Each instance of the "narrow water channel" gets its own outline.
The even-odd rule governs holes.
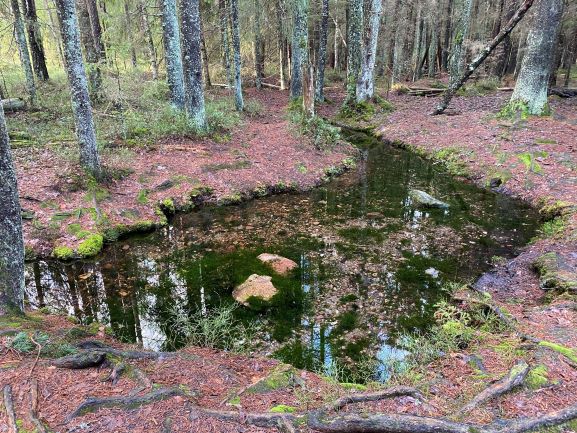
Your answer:
[[[395,337],[403,332],[424,329],[431,323],[434,305],[443,295],[442,286],[448,282],[473,280],[489,267],[494,257],[510,257],[534,235],[539,221],[535,212],[524,203],[456,180],[430,162],[408,152],[357,135],[350,138],[362,148],[363,157],[357,169],[309,193],[262,198],[235,207],[206,207],[191,214],[179,215],[162,231],[110,245],[96,260],[66,264],[55,261],[38,261],[27,265],[27,298],[33,307],[46,306],[76,317],[84,324],[95,320],[110,326],[117,338],[157,350],[171,350],[183,343],[174,313],[187,316],[233,304],[232,289],[253,274],[270,275],[279,292],[269,307],[254,310],[241,305],[233,311],[236,319],[259,330],[251,337],[259,354],[273,355],[300,368],[319,369],[337,363],[345,365],[375,356],[383,361],[403,355],[395,347]],[[278,276],[256,258],[264,252],[282,255],[299,263],[299,267],[286,277]],[[448,209],[420,210],[409,198],[410,189],[421,189],[450,204]]]

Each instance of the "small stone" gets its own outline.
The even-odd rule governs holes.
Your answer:
[[[286,275],[299,266],[297,263],[287,258],[277,255],[273,254],[263,253],[257,257],[260,261],[264,263],[269,265],[275,272],[282,275]]]
[[[264,276],[253,274],[243,283],[234,289],[232,295],[236,301],[246,306],[249,306],[248,299],[252,297],[260,299],[269,302],[278,292],[275,286],[272,284],[270,276]]]
[[[438,208],[445,209],[449,208],[449,204],[448,204],[437,199],[424,191],[414,189],[409,191],[409,195],[414,205],[421,206],[427,208]]]

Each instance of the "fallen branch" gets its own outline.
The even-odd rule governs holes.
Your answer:
[[[3,389],[3,398],[5,409],[7,414],[8,422],[8,433],[18,433],[18,428],[16,422],[16,418],[12,396],[12,389],[10,385],[6,385]]]
[[[264,82],[261,82],[261,85],[264,87],[270,88],[278,90],[281,90],[281,87],[277,85],[272,84]]]
[[[37,364],[40,357],[41,352],[42,348],[42,345],[37,342],[32,335],[31,337],[30,335],[30,340],[36,345],[38,349],[36,359],[35,357],[35,361],[29,373],[29,378],[31,378],[34,370]]]
[[[41,433],[49,433],[50,431],[42,421],[40,420],[38,410],[38,383],[36,379],[32,379],[31,384],[30,392],[31,396],[30,405],[30,410],[29,414],[32,422],[35,426],[36,432]]]
[[[555,95],[564,98],[569,98],[576,97],[577,95],[577,89],[565,88],[555,87],[553,87],[549,89],[549,95]]]
[[[177,396],[187,397],[187,394],[182,390],[178,388],[161,388],[141,396],[114,397],[98,398],[89,398],[82,403],[77,409],[66,417],[66,423],[76,417],[95,412],[103,408],[112,408],[131,409]]]
[[[465,415],[481,404],[489,400],[504,394],[508,392],[522,384],[529,371],[529,365],[524,361],[519,361],[514,366],[509,372],[509,373],[500,380],[486,388],[458,411],[458,415]]]

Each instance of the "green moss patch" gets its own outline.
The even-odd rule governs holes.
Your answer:
[[[247,392],[251,394],[261,394],[276,390],[287,388],[291,384],[292,380],[296,373],[296,370],[292,367],[286,364],[281,364],[276,368],[265,378],[248,388]]]
[[[530,370],[526,377],[525,381],[528,387],[535,390],[543,387],[547,385],[549,381],[548,378],[548,372],[545,366],[541,364]]]
[[[63,260],[71,260],[74,256],[74,251],[72,248],[65,246],[56,246],[53,250],[52,254],[56,259]]]
[[[577,273],[575,269],[567,263],[563,256],[556,252],[548,252],[537,258],[533,264],[540,276],[540,286],[544,289],[548,290],[569,291],[577,291]]]
[[[292,406],[282,404],[272,407],[269,411],[269,412],[276,413],[294,413],[296,410],[296,408]]]
[[[559,344],[547,341],[543,341],[539,342],[540,346],[548,348],[554,351],[559,353],[564,356],[572,362],[577,363],[577,350],[566,347]]]
[[[80,256],[85,257],[92,257],[98,254],[102,250],[104,239],[101,234],[92,234],[79,244],[77,250]]]

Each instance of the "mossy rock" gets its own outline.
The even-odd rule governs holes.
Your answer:
[[[562,255],[556,252],[548,252],[537,258],[533,264],[540,276],[540,286],[545,290],[551,290],[577,292],[577,270],[568,263]]]
[[[286,364],[282,364],[277,367],[266,377],[253,385],[247,389],[247,393],[252,394],[262,394],[281,389],[289,388],[295,381],[297,371],[293,367]]]
[[[556,218],[560,217],[565,216],[575,210],[575,205],[568,202],[562,201],[554,201],[556,202],[543,206],[539,211],[541,218],[545,221],[550,221]]]

